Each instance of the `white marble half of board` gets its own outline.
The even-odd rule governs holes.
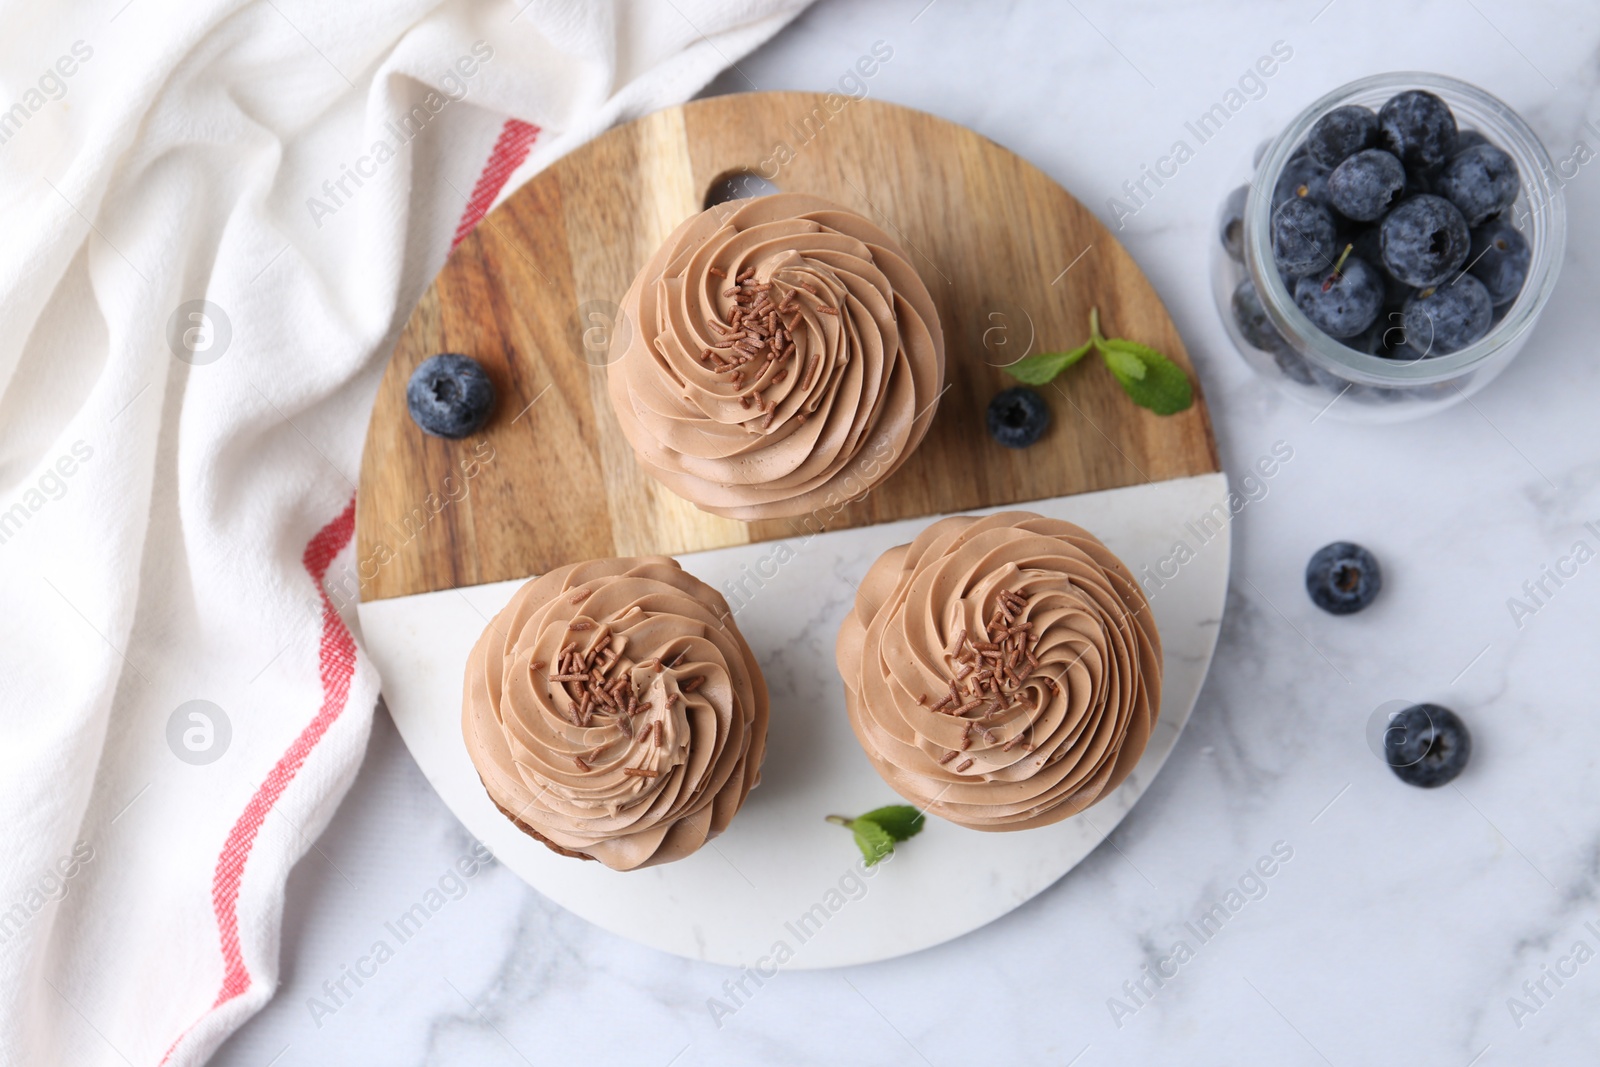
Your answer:
[[[865,880],[857,880],[859,853],[848,831],[823,820],[830,813],[853,815],[900,799],[876,774],[850,730],[834,658],[834,636],[870,563],[887,548],[911,540],[931,517],[679,556],[683,566],[727,595],[741,629],[761,662],[772,696],[771,729],[762,780],[726,833],[683,861],[626,873],[557,855],[513,826],[490,802],[467,755],[460,728],[462,677],[467,654],[488,620],[507,602],[520,580],[362,603],[359,612],[366,647],[380,671],[386,702],[402,737],[427,778],[467,829],[530,885],[576,914],[616,934],[683,957],[732,966],[750,966],[785,942],[795,969],[870,963],[919,950],[975,930],[1019,906],[1054,883],[1104,840],[1143,793],[1166,760],[1193,708],[1215,648],[1226,596],[1231,548],[1227,528],[1201,544],[1202,519],[1217,529],[1213,508],[1227,506],[1227,476],[1217,473],[990,509],[1022,508],[1075,522],[1097,534],[1143,580],[1146,566],[1163,583],[1145,582],[1164,645],[1164,701],[1157,727],[1135,772],[1108,799],[1051,827],[1012,833],[979,833],[936,819]],[[1170,558],[1179,539],[1194,551],[1180,567]]]

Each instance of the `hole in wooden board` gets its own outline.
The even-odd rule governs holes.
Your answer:
[[[774,194],[781,191],[777,185],[752,171],[741,169],[724,172],[712,181],[707,189],[702,209],[709,209],[719,204],[738,199],[747,199]]]

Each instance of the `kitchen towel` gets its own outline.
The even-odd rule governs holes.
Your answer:
[[[120,0],[73,6],[0,2],[0,219],[0,724],[0,1064],[199,1064],[273,994],[285,878],[325,825],[357,771],[380,686],[348,618],[355,477],[371,399],[395,336],[450,246],[526,176],[613,123],[683,100],[794,17],[805,0],[518,0],[507,3]]]

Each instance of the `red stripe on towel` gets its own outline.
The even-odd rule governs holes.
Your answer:
[[[230,831],[214,871],[212,894],[225,973],[211,1011],[246,992],[252,984],[240,946],[237,904],[243,873],[262,824],[313,750],[345,708],[356,661],[356,644],[321,584],[334,558],[350,541],[354,531],[355,503],[354,495],[342,513],[326,525],[307,543],[302,562],[318,591],[322,605],[322,630],[319,655],[319,669],[323,698],[318,713],[289,746],[260,785]],[[161,1063],[167,1063],[188,1029],[168,1049]]]
[[[539,127],[514,118],[507,120],[493,148],[461,218],[451,243],[452,250],[472,231],[483,218],[513,171],[525,161],[540,131]]]

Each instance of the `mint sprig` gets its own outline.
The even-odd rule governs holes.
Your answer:
[[[925,816],[917,809],[907,805],[889,805],[853,818],[839,815],[828,815],[825,820],[852,830],[856,843],[869,867],[893,853],[895,844],[908,839],[923,830]]]
[[[1161,415],[1169,415],[1188,409],[1193,403],[1192,386],[1185,371],[1157,350],[1123,338],[1106,338],[1101,331],[1097,308],[1092,308],[1090,314],[1090,339],[1082,345],[1068,351],[1036,354],[1023,359],[1005,369],[1015,378],[1032,385],[1044,385],[1084,358],[1091,350],[1098,351],[1108,370],[1135,403]]]
[[[1046,384],[1058,375],[1078,362],[1093,349],[1094,343],[1092,339],[1079,347],[1066,352],[1044,353],[1023,359],[1005,369],[1013,376],[1028,384],[1035,385]]]

